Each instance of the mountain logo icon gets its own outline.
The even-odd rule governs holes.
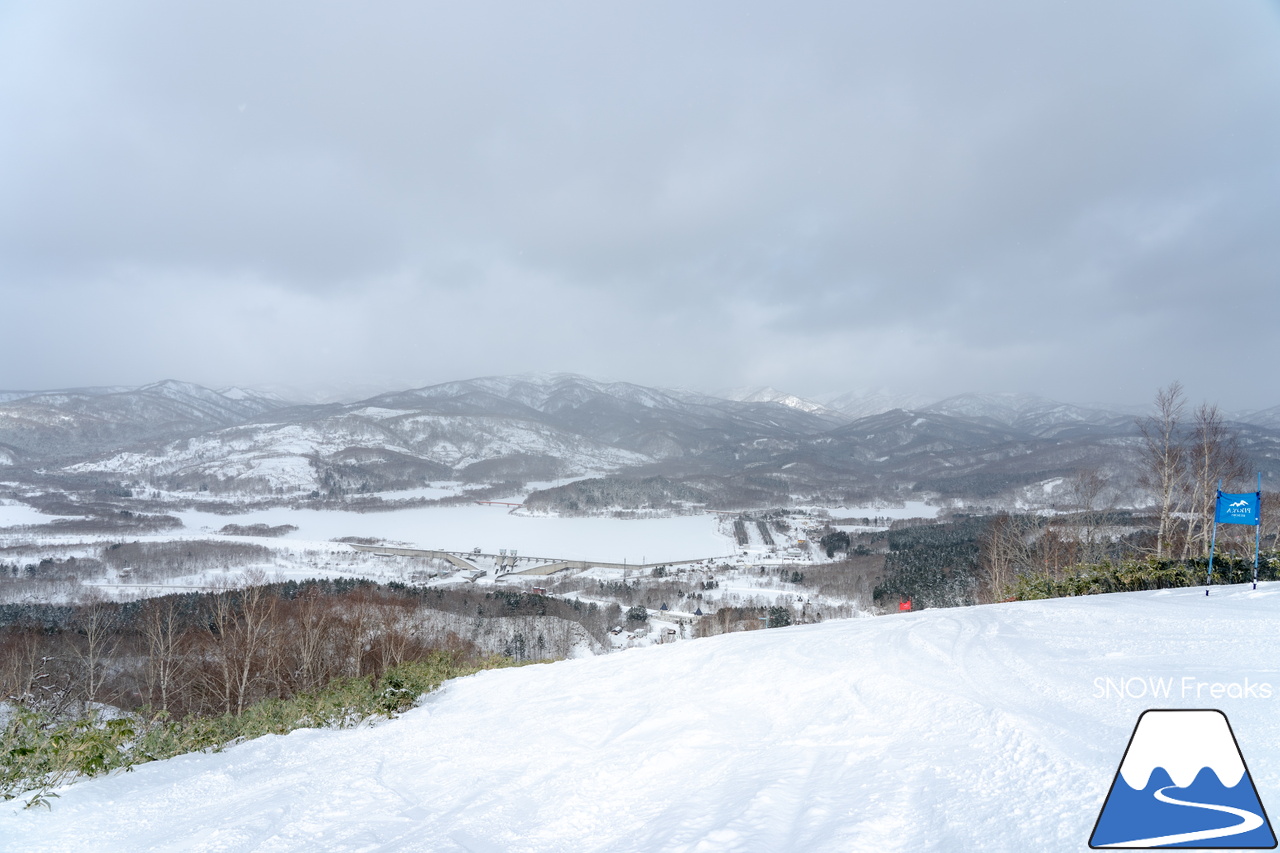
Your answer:
[[[1217,710],[1146,710],[1139,718],[1089,841],[1091,849],[1155,849],[1159,848],[1234,849],[1275,849],[1277,841],[1225,714]]]

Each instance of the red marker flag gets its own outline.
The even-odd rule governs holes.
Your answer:
[[[912,602],[909,600],[907,600],[899,603],[899,611],[910,611],[912,608]]]

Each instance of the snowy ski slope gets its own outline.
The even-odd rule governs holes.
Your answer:
[[[0,849],[7,851],[655,851],[1012,851],[1083,851],[1139,713],[1148,708],[1220,708],[1229,718],[1264,805],[1280,815],[1280,583],[1259,588],[1169,591],[931,611],[748,633],[473,676],[454,682],[400,719],[357,731],[303,731],[241,745],[221,754],[185,756],[65,788],[49,812],[0,807]]]

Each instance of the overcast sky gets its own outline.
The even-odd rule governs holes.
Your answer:
[[[767,383],[799,395],[872,388],[937,397],[964,391],[1023,391],[1071,401],[1146,402],[1157,387],[1180,378],[1192,399],[1257,409],[1280,401],[1280,3],[1159,1],[955,2],[586,2],[80,2],[9,0],[0,18],[0,390],[139,383],[165,378],[336,393],[403,388],[482,375],[566,371],[645,384],[706,390]]]

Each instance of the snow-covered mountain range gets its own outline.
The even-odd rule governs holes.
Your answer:
[[[171,380],[133,389],[107,388],[36,392],[0,392],[0,464],[16,475],[24,471],[139,485],[165,491],[237,493],[279,497],[401,490],[441,481],[481,484],[542,482],[587,477],[663,477],[688,484],[728,505],[800,499],[853,500],[902,494],[984,498],[1009,493],[1091,466],[1123,472],[1137,445],[1133,416],[1018,394],[966,394],[907,408],[888,396],[841,396],[818,404],[769,388],[745,389],[728,398],[558,374],[480,378],[385,394],[348,404],[296,405],[273,395],[240,389],[214,390]],[[1280,468],[1280,432],[1271,409],[1236,425],[1258,468]]]
[[[195,384],[168,380],[132,389],[100,388],[34,392],[0,392],[0,448],[36,462],[89,455],[151,440],[158,440],[240,424],[261,414],[289,405],[273,395],[239,389],[217,392]]]

